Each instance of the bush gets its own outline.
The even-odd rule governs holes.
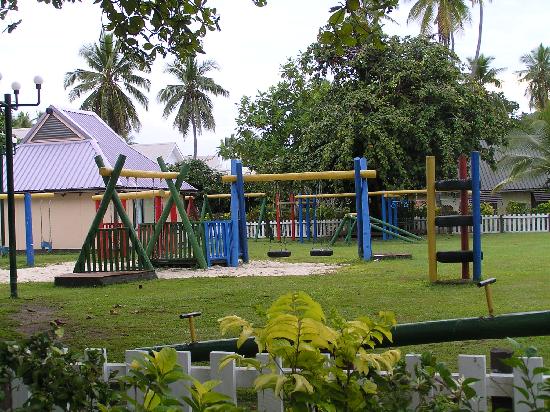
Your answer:
[[[527,203],[511,201],[507,203],[506,209],[506,213],[509,214],[525,214],[529,212],[529,208],[527,204]]]
[[[491,216],[495,214],[495,210],[493,206],[489,203],[487,202],[483,202],[480,204],[481,214],[484,216]]]
[[[532,213],[543,214],[543,213],[548,214],[550,214],[550,201],[548,201],[538,205],[534,208],[532,209]]]

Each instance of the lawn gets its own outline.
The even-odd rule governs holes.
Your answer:
[[[394,310],[399,323],[448,318],[486,316],[487,312],[484,292],[473,285],[431,285],[427,280],[426,243],[407,244],[396,241],[386,242],[374,241],[374,252],[411,252],[414,259],[403,261],[360,262],[356,257],[356,246],[335,245],[333,257],[314,258],[309,256],[310,244],[289,243],[285,246],[292,251],[291,262],[315,261],[345,264],[335,274],[320,276],[262,277],[238,278],[225,277],[151,281],[142,283],[142,289],[135,283],[98,288],[64,289],[48,284],[19,284],[20,300],[10,300],[8,284],[0,285],[0,338],[13,338],[19,334],[18,330],[29,330],[29,325],[40,320],[40,312],[46,310],[48,319],[61,319],[65,324],[65,340],[68,345],[81,349],[85,347],[107,347],[111,359],[122,359],[124,349],[157,344],[189,341],[187,322],[179,320],[178,315],[183,312],[200,311],[204,314],[196,321],[199,340],[220,338],[216,319],[226,315],[237,314],[251,320],[257,319],[254,306],[265,306],[287,291],[304,290],[322,304],[326,311],[336,309],[349,318],[382,310]],[[495,314],[523,311],[550,309],[550,233],[483,235],[484,264],[483,277],[496,277],[498,281],[493,288]],[[457,353],[488,354],[490,347],[509,346],[505,340],[446,343],[403,348],[407,353],[431,349],[443,360],[455,365]],[[550,360],[550,337],[518,338],[521,343],[536,346],[548,364]],[[251,259],[264,259],[269,248],[278,249],[280,244],[252,240],[249,244]],[[457,236],[439,236],[437,250],[456,250],[461,242]],[[460,265],[439,264],[441,279],[459,278]]]

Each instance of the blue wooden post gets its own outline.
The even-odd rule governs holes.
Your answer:
[[[317,227],[317,212],[318,200],[319,199],[315,198],[313,200],[313,238],[314,242],[317,241],[317,234],[318,236]]]
[[[232,267],[238,267],[239,251],[240,250],[239,243],[239,193],[238,188],[237,181],[231,183],[231,220],[232,224],[231,231],[231,243],[230,247],[231,253],[231,259],[230,259]],[[237,176],[237,160],[232,158],[231,163],[231,174]]]
[[[310,210],[310,203],[309,198],[306,198],[306,237],[308,241],[311,240],[311,229]]]
[[[363,249],[363,260],[371,261],[372,256],[371,233],[371,229],[369,209],[368,184],[367,178],[361,178],[359,175],[361,182],[361,207],[362,219],[364,223],[362,227],[362,235],[363,239],[362,243]],[[367,170],[367,161],[364,157],[360,159],[360,170]]]
[[[298,213],[299,231],[299,235],[300,243],[304,243],[303,232],[303,199],[301,198],[299,199],[298,208]]]
[[[237,165],[236,171],[237,173],[237,187],[239,203],[239,252],[241,255],[244,263],[248,263],[249,259],[248,246],[248,242],[246,222],[246,212],[244,192],[244,182],[242,174],[242,162],[239,160],[236,165]]]
[[[398,198],[394,198],[392,203],[394,207],[393,208],[393,225],[397,227],[399,226],[398,221],[398,207],[399,205]],[[394,234],[398,234],[398,233],[397,229],[393,229]],[[395,235],[394,238],[396,238]]]
[[[472,190],[472,205],[473,227],[473,281],[476,282],[481,280],[481,261],[482,257],[481,246],[481,224],[480,195],[480,156],[479,152],[475,151],[471,153],[471,168]]]
[[[361,258],[363,258],[363,235],[362,237],[364,223],[363,219],[362,206],[362,180],[360,175],[361,165],[361,159],[357,157],[358,158],[354,158],[354,170],[355,174],[354,178],[355,188],[356,209],[357,217],[356,221],[357,229],[358,255]],[[367,221],[366,224],[370,227],[370,222]]]
[[[32,228],[32,204],[31,197],[30,193],[25,193],[24,196],[25,222],[26,244],[26,254],[27,266],[34,267],[34,248]]]
[[[386,205],[387,201],[385,196],[383,194],[381,197],[381,210],[382,218],[381,220],[386,223],[388,223],[387,220],[387,207]],[[387,232],[382,232],[382,240],[387,240],[388,236],[386,233]]]

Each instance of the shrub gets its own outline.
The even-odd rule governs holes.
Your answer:
[[[485,216],[490,216],[495,214],[495,210],[493,206],[489,203],[487,202],[483,202],[480,204],[481,214]]]
[[[506,213],[509,214],[524,214],[528,213],[529,209],[527,203],[511,201],[508,203],[506,207]]]
[[[550,214],[550,201],[546,201],[548,202],[541,203],[535,207],[536,208],[532,209],[532,213],[538,213],[542,214],[543,213]]]

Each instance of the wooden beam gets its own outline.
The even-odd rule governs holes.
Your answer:
[[[271,174],[256,174],[244,175],[243,178],[244,182],[256,182],[279,181],[294,181],[317,180],[354,180],[354,171],[323,171],[321,172],[309,172],[293,173]],[[361,170],[361,178],[376,178],[377,174],[376,170]],[[231,183],[236,181],[236,176],[232,175],[224,175],[222,178],[222,182],[227,183]]]

